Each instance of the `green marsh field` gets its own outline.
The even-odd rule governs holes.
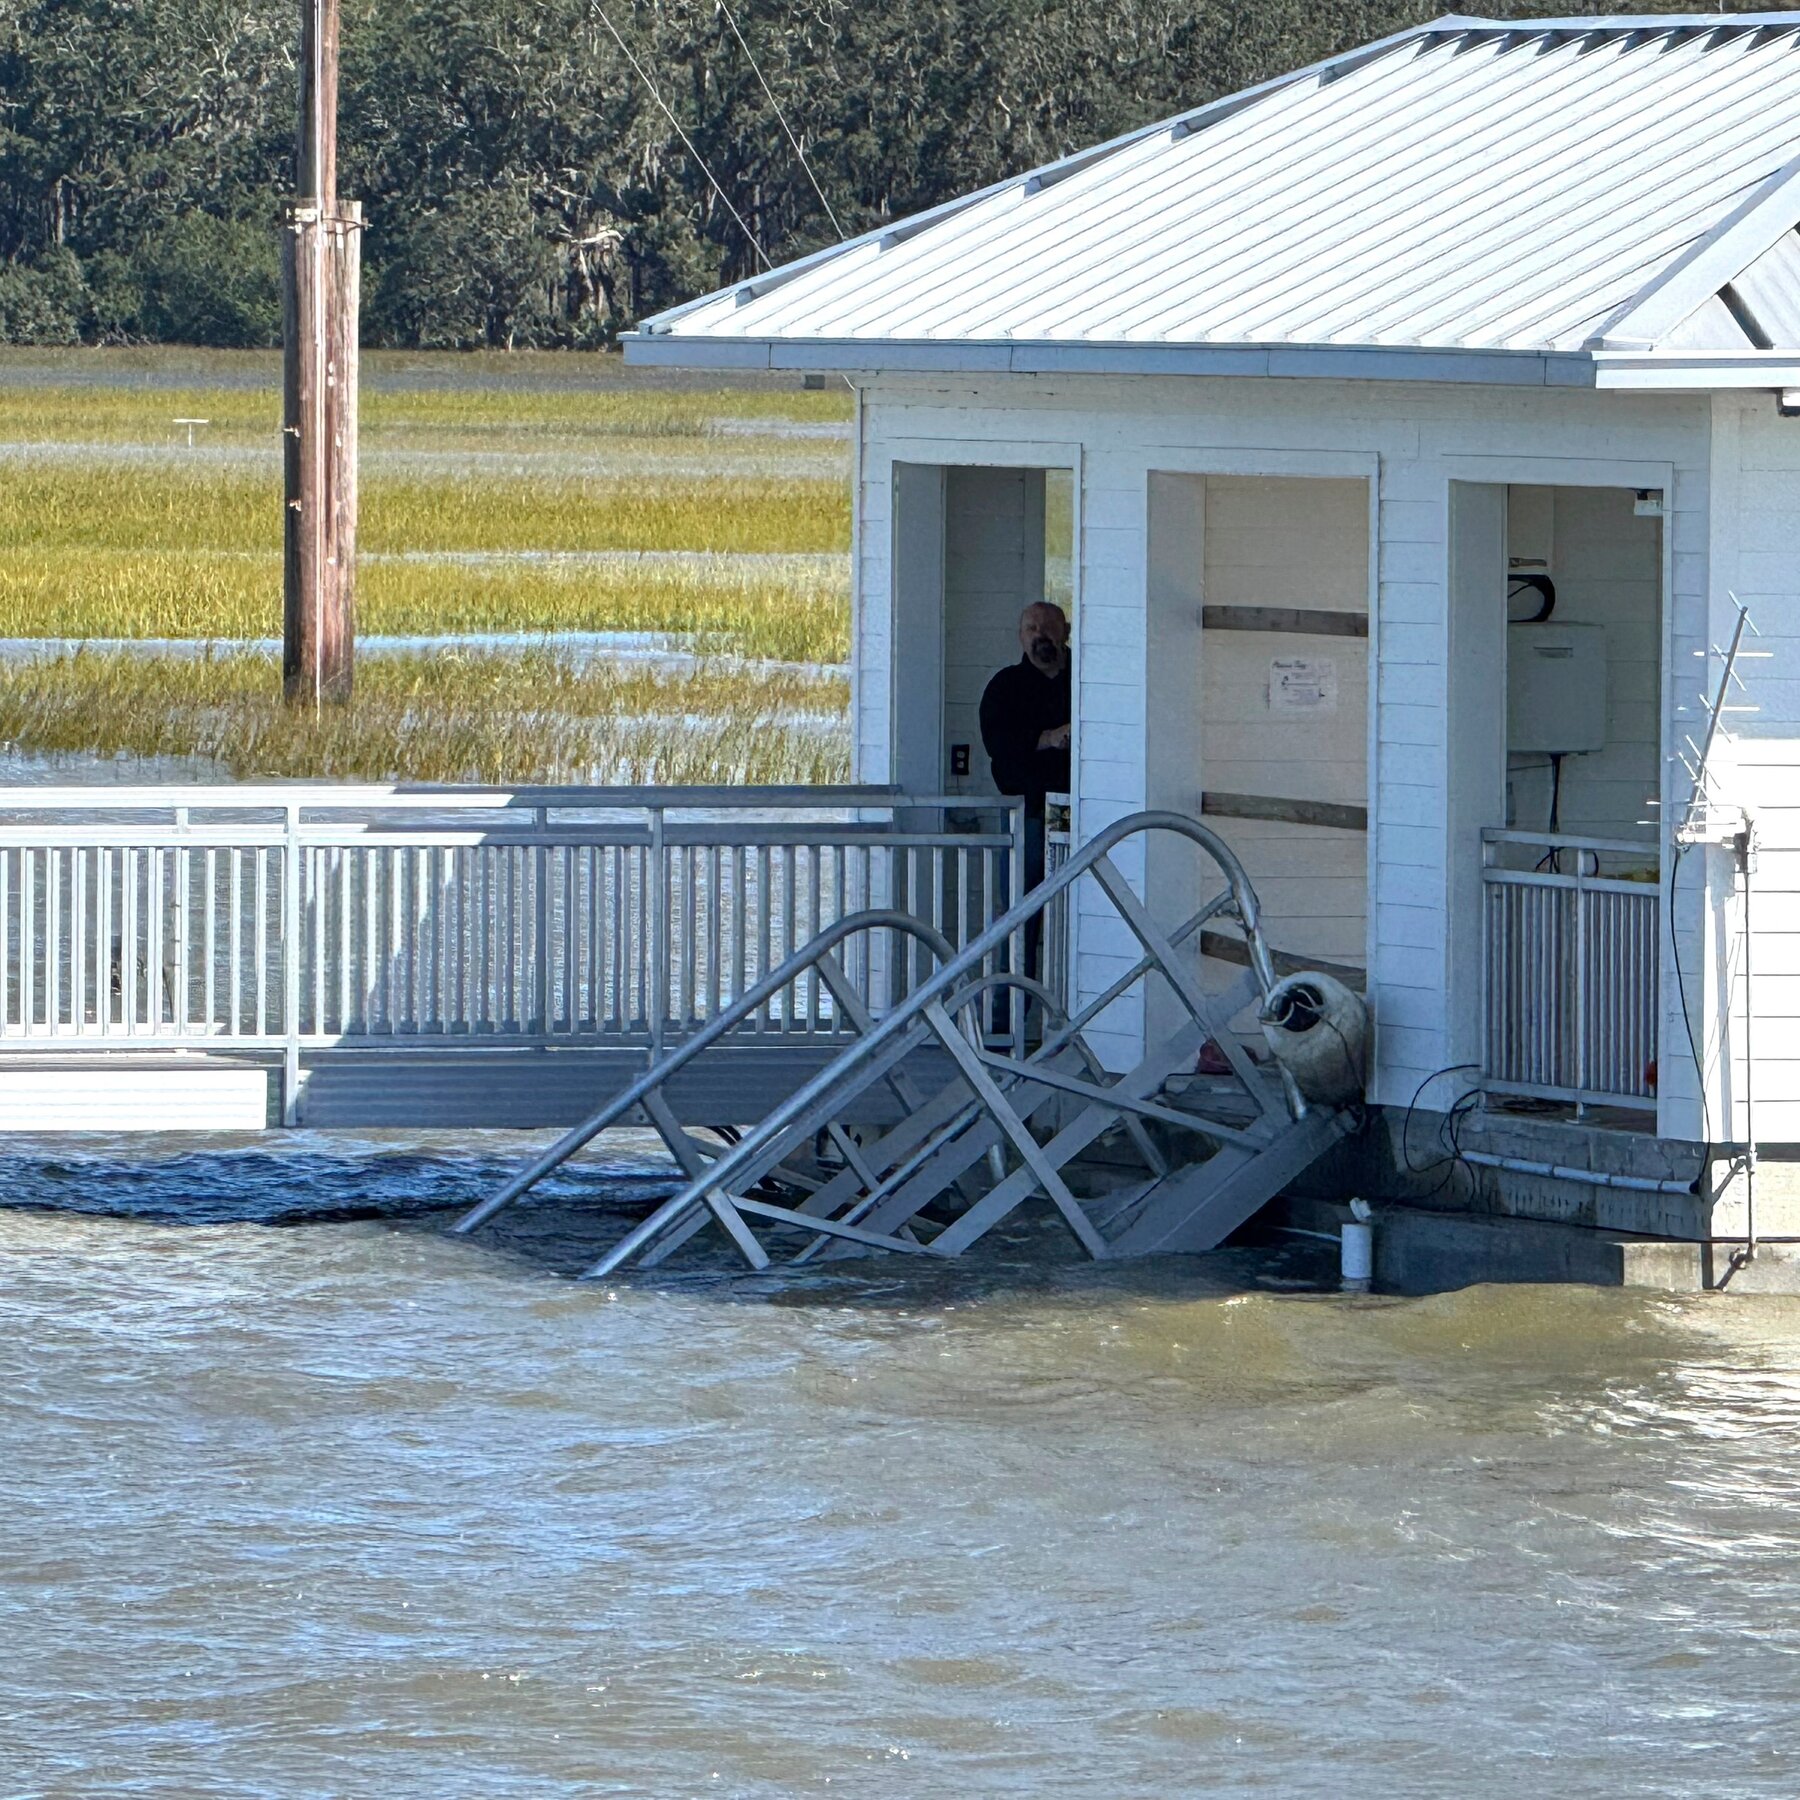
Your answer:
[[[24,752],[203,758],[228,775],[467,780],[830,781],[846,775],[850,396],[845,388],[642,373],[598,354],[368,355],[363,364],[358,629],[365,642],[353,704],[319,722],[283,711],[272,650],[281,615],[279,359],[259,353],[91,351],[0,353],[0,639],[15,640],[0,667],[0,737]],[[621,638],[617,655],[558,643],[570,634],[646,634],[665,655],[643,660],[650,643]]]

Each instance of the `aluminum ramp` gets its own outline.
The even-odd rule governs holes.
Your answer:
[[[888,909],[843,918],[458,1222],[457,1233],[475,1231],[609,1126],[642,1118],[660,1133],[688,1181],[621,1238],[588,1273],[657,1264],[713,1224],[752,1268],[876,1250],[951,1258],[962,1253],[1028,1202],[1044,1202],[1091,1258],[1211,1250],[1355,1126],[1353,1110],[1308,1105],[1278,1069],[1254,1060],[1233,1028],[1276,984],[1252,886],[1229,848],[1203,824],[1173,812],[1140,812],[1106,829],[958,953],[921,921]],[[844,1050],[735,1141],[714,1142],[681,1129],[661,1093],[669,1079],[732,1035],[783,989],[807,978],[825,982],[851,1034]],[[1067,1012],[1044,985],[1020,973],[993,973],[996,961],[1022,967],[1028,933],[1056,906],[1115,920],[1123,967],[1107,985]],[[1212,890],[1185,919],[1165,928],[1122,870],[1156,833],[1188,839]],[[877,1020],[843,975],[842,946],[860,933],[888,934],[930,961],[925,974]],[[1111,1072],[1091,1039],[1096,1022],[1138,1021],[1156,1011],[1175,1022],[1149,1039],[1132,1068]],[[879,1086],[900,1103],[898,1122],[860,1141],[844,1118]],[[1240,938],[1244,965],[1227,985],[1209,985],[1201,944],[1224,933]],[[1016,1031],[1000,1045],[983,1036],[999,988]],[[1091,1192],[1095,1152],[1103,1143],[1115,1181]],[[1224,1074],[1191,1073],[1209,1042],[1223,1053]]]

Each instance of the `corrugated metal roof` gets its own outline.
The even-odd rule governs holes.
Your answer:
[[[1766,307],[1772,343],[1800,345],[1800,183],[1800,13],[1497,23],[1451,17],[1279,80],[663,315],[648,326],[679,357],[678,342],[941,346],[1367,346],[1546,352],[1579,350],[1647,318],[1669,337],[1684,325],[1718,349],[1755,341],[1731,320]],[[1712,306],[1724,278],[1711,263],[1749,243],[1738,287]]]
[[[1787,229],[1775,244],[1730,283],[1723,296],[1737,317],[1748,340],[1758,348],[1800,347],[1800,233]]]

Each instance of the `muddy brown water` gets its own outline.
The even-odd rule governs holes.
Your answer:
[[[850,1262],[775,1281],[738,1275],[712,1256],[662,1278],[579,1285],[570,1276],[667,1181],[627,1142],[482,1241],[445,1238],[443,1207],[486,1191],[517,1142],[300,1137],[237,1144],[12,1144],[0,1162],[0,1620],[0,1791],[10,1796],[1167,1795],[1732,1795],[1800,1792],[1800,1304],[1520,1287],[1354,1300],[1308,1290],[1324,1273],[1307,1243],[1112,1268],[1070,1265],[1051,1236],[1028,1228],[967,1266]]]

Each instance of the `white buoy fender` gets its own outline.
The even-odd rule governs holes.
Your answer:
[[[1299,1092],[1309,1101],[1341,1105],[1363,1098],[1367,1015],[1363,1001],[1342,983],[1324,973],[1305,971],[1286,977],[1272,989],[1258,1015],[1273,1057],[1290,1073]]]

